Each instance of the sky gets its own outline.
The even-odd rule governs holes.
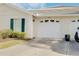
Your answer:
[[[79,3],[16,3],[16,5],[22,8],[27,9],[38,9],[45,8],[49,8],[59,6],[79,6]]]

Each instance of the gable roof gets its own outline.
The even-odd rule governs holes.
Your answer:
[[[37,14],[39,14],[39,16],[56,16],[63,15],[68,16],[66,15],[71,16],[71,15],[74,16],[79,16],[79,7],[75,7],[71,6],[73,7],[69,6],[57,6],[59,7],[48,8],[42,9],[30,10],[28,11],[34,15]]]
[[[63,15],[67,15],[65,16],[69,15],[68,16],[70,15],[75,16],[79,16],[79,7],[77,6],[78,7],[72,6],[58,6],[51,8],[37,9],[33,10],[35,9],[29,10],[27,10],[19,7],[15,5],[10,3],[6,3],[6,4],[4,2],[4,5],[10,6],[8,7],[14,8],[20,11],[29,15],[36,16],[36,14],[41,14],[37,16],[53,16],[58,15],[56,16]]]
[[[30,13],[26,10],[16,6],[17,5],[13,5],[12,3],[2,3],[2,4],[7,6],[11,8],[13,8],[20,11],[29,15],[33,15]]]

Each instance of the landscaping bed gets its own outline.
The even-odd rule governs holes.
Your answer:
[[[4,39],[0,38],[0,43],[8,41],[12,40],[10,38]]]
[[[21,44],[25,42],[24,40],[6,40],[8,41],[1,42],[0,45],[0,49],[6,48],[14,46],[18,44]]]
[[[9,30],[3,30],[1,31],[0,32],[0,49],[5,48],[6,48],[16,45],[16,44],[20,44],[25,42],[31,39],[28,39],[26,33],[24,32],[16,32]]]

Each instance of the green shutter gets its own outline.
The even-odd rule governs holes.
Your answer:
[[[22,18],[21,21],[21,32],[25,32],[25,18]]]
[[[10,29],[13,30],[14,30],[14,19],[10,19]]]

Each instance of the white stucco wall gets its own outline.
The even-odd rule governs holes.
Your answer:
[[[25,30],[26,28],[25,32],[27,32],[28,36],[28,38],[33,38],[33,20],[32,22],[33,18],[32,16],[29,16],[25,19],[28,21],[25,21]]]
[[[30,39],[31,37],[32,39],[33,35],[32,32],[33,34],[32,27],[33,29],[32,24],[32,15],[26,14],[28,13],[23,13],[23,12],[16,9],[8,6],[6,5],[0,4],[0,30],[6,29],[10,29],[10,20],[11,18],[15,19],[14,22],[14,31],[18,31],[21,32],[21,19],[24,18],[25,18],[25,31]]]
[[[26,14],[26,13],[24,13],[22,11],[20,11],[14,8],[11,8],[11,7],[5,5],[2,5],[0,4],[0,30],[3,30],[3,29],[10,29],[10,20],[12,18],[16,19],[14,20],[16,23],[14,24],[14,31],[21,31],[21,20],[22,18],[25,18],[25,31],[27,34],[28,35],[28,38],[32,38],[34,36],[34,37],[37,36],[37,33],[38,33],[37,29],[41,29],[41,27],[42,25],[40,26],[40,28],[38,26],[39,24],[38,21],[48,19],[50,20],[51,19],[57,20],[60,21],[59,26],[60,28],[59,28],[60,34],[59,35],[60,35],[60,38],[63,38],[65,34],[70,34],[72,39],[74,38],[74,35],[76,31],[79,31],[77,30],[77,27],[79,27],[79,22],[72,22],[73,20],[76,20],[77,21],[79,18],[78,16],[54,16],[52,18],[47,18],[46,17],[42,19],[40,18],[38,19],[39,18],[35,19],[37,22],[35,22],[33,23],[32,19],[33,20],[33,18],[32,15]],[[53,25],[52,23],[51,26],[50,26],[50,22],[48,22],[48,24],[47,23],[45,28],[46,28],[46,30],[45,29],[42,29],[46,31],[48,30],[50,32],[48,33],[49,35],[48,35],[48,38],[52,37],[52,35],[54,35],[55,34],[56,35],[55,33],[52,34],[50,31],[51,31],[51,28],[50,27],[52,27]],[[44,36],[46,33],[43,33]],[[44,22],[43,24],[45,26]],[[48,27],[47,29],[46,27]],[[54,25],[56,27],[56,26]],[[52,28],[52,29],[54,29]],[[57,25],[57,24],[56,24]],[[50,29],[49,28],[50,28]],[[40,33],[40,32],[39,32]],[[51,33],[51,34],[50,33]],[[40,35],[41,35],[41,34]]]

